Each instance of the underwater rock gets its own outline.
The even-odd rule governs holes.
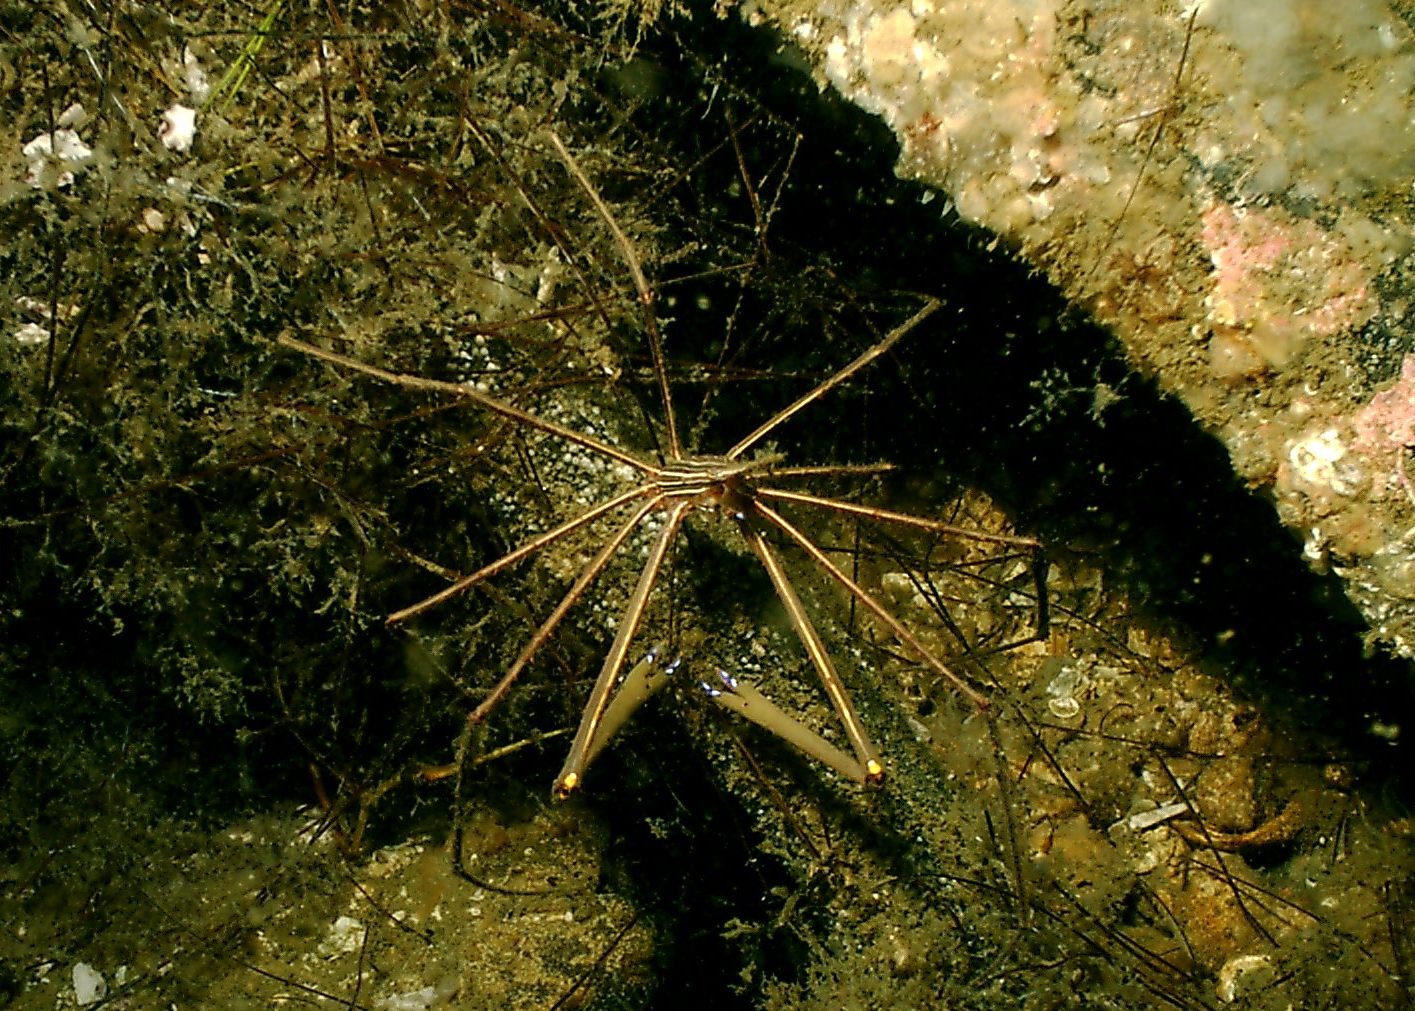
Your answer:
[[[1272,498],[1314,567],[1337,572],[1378,639],[1406,657],[1415,656],[1415,567],[1409,566],[1415,498],[1405,473],[1411,426],[1390,411],[1406,403],[1405,355],[1415,344],[1408,313],[1411,181],[1415,174],[1415,41],[1406,16],[1376,0],[1333,7],[1308,0],[1254,4],[1211,0],[1180,10],[1159,3],[918,0],[905,6],[874,0],[824,0],[810,4],[767,3],[753,9],[803,51],[822,87],[832,87],[889,124],[901,147],[897,171],[946,192],[958,217],[990,230],[1117,336],[1134,368],[1184,402],[1198,423],[1226,444],[1237,475]]]

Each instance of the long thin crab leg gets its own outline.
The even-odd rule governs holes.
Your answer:
[[[635,499],[654,493],[657,489],[657,484],[647,484],[622,493],[534,538],[476,571],[432,595],[389,616],[385,623],[397,624],[426,611],[467,590],[555,541]]]
[[[474,723],[483,721],[509,690],[523,670],[558,626],[570,609],[581,597],[589,585],[600,573],[631,534],[651,511],[660,506],[664,497],[661,493],[641,506],[634,514],[605,544],[580,574],[557,606],[539,627],[512,664],[487,696],[468,717]]]
[[[584,762],[585,769],[589,767],[639,708],[668,684],[681,662],[678,658],[659,668],[656,647],[626,674],[614,692],[595,737],[588,748]]]
[[[641,473],[652,476],[659,472],[656,466],[634,454],[588,435],[533,414],[508,402],[465,385],[430,379],[386,370],[351,357],[283,335],[276,339],[283,345],[329,363],[350,369],[391,384],[413,389],[452,395],[469,400],[491,411],[628,465]]]
[[[932,532],[964,537],[974,540],[1035,549],[1041,545],[1033,538],[994,534],[940,522],[921,517],[794,491],[758,487],[754,490],[757,497],[817,506],[850,515],[907,526]]]
[[[897,468],[893,463],[882,463],[851,465],[822,465],[770,466],[762,471],[763,475],[773,478],[786,478],[790,479],[806,477],[860,476],[874,474],[889,473]]]
[[[554,795],[563,800],[580,787],[592,744],[596,740],[612,693],[629,648],[642,620],[649,597],[669,548],[685,515],[693,506],[691,500],[683,499],[676,502],[669,510],[663,527],[653,544],[634,591],[626,607],[615,636],[584,710],[580,724],[563,767],[554,784]]]
[[[868,779],[867,772],[856,759],[848,755],[783,710],[750,684],[738,681],[719,667],[717,671],[718,682],[700,681],[701,688],[719,706],[748,720],[857,783],[864,784]]]
[[[834,579],[890,628],[897,638],[913,650],[920,659],[949,681],[963,694],[980,709],[988,709],[989,700],[965,682],[941,661],[881,604],[841,569],[818,547],[782,516],[758,500],[754,505],[756,513],[783,531]]]
[[[857,713],[816,629],[789,580],[779,560],[767,543],[761,532],[745,519],[738,524],[747,542],[762,563],[787,611],[791,621],[844,727],[846,736],[862,767],[866,783],[878,782],[884,775],[882,762],[867,735]]]
[[[888,351],[909,332],[941,307],[942,303],[931,297],[921,309],[909,319],[889,332],[885,337],[841,369],[774,415],[727,451],[725,455],[728,459],[735,459],[785,421],[832,389],[844,382]]]
[[[633,247],[618,225],[597,190],[556,133],[547,131],[550,142],[572,176],[586,193],[613,235],[633,279],[643,308],[643,314],[660,395],[663,404],[671,458],[680,459],[684,456],[668,381],[661,336],[652,312],[653,295]]]

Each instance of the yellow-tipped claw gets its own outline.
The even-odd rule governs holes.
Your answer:
[[[579,788],[580,778],[577,773],[571,772],[562,777],[555,785],[554,792],[556,799],[565,800]]]

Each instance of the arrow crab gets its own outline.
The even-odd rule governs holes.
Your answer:
[[[603,541],[492,688],[467,717],[472,725],[484,722],[576,606],[639,530],[655,531],[552,790],[562,800],[581,788],[587,767],[643,694],[624,685],[650,676],[651,662],[627,663],[670,552],[687,518],[695,512],[717,513],[729,523],[764,570],[838,718],[850,751],[847,755],[723,671],[719,683],[700,682],[710,696],[858,782],[869,785],[884,779],[885,765],[861,719],[821,635],[801,599],[774,540],[782,540],[804,554],[819,571],[879,622],[911,658],[948,682],[978,709],[987,709],[987,696],[959,676],[882,602],[780,510],[797,508],[937,535],[967,537],[1025,551],[1033,557],[1040,598],[1040,544],[1031,538],[983,532],[932,519],[811,493],[795,487],[803,480],[880,473],[890,465],[797,465],[761,448],[768,436],[878,360],[940,308],[938,300],[922,296],[919,308],[857,357],[779,409],[720,454],[689,449],[680,428],[661,335],[653,309],[655,297],[634,248],[580,163],[556,134],[548,131],[545,139],[609,230],[634,283],[651,361],[665,447],[655,452],[627,448],[564,424],[476,386],[397,372],[287,335],[280,338],[282,345],[335,367],[408,390],[471,403],[510,422],[584,450],[633,474],[627,487],[546,530],[435,593],[388,616],[389,625],[401,624],[479,585],[570,536],[614,515],[629,514]],[[524,201],[539,215],[534,199],[517,183]]]

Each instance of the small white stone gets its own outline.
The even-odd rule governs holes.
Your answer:
[[[320,953],[329,956],[351,953],[358,949],[362,941],[364,930],[362,923],[353,917],[340,916],[336,920],[325,939],[319,947]]]
[[[1186,813],[1190,811],[1189,806],[1181,802],[1173,802],[1153,809],[1133,814],[1123,822],[1132,830],[1138,832],[1143,831]]]
[[[72,104],[60,113],[56,120],[56,126],[76,131],[84,126],[88,121],[88,115],[83,105],[77,102]]]
[[[374,1008],[380,1011],[426,1011],[437,999],[439,995],[436,988],[429,986],[417,991],[380,998],[374,1002]]]
[[[48,133],[40,134],[22,146],[22,155],[30,160],[25,181],[33,188],[43,187],[42,175],[46,159],[51,157],[80,168],[94,157],[92,149],[82,142],[77,133],[71,129],[59,128],[52,135]],[[57,175],[56,184],[60,187],[66,187],[72,184],[75,177],[73,171],[65,170]]]
[[[17,343],[27,346],[36,346],[47,342],[49,335],[49,330],[44,326],[37,323],[29,322],[23,324],[14,331],[13,337]]]
[[[159,134],[163,144],[169,150],[184,153],[190,150],[194,139],[196,110],[180,104],[175,104],[164,112]]]
[[[193,100],[198,104],[204,103],[210,93],[210,84],[204,69],[197,57],[190,48],[185,48],[183,55],[183,69],[186,86]]]
[[[23,145],[22,154],[27,157],[46,156],[51,155],[65,160],[86,161],[92,157],[92,151],[72,129],[61,128],[56,130],[52,135],[48,133],[40,134]]]
[[[99,1002],[107,996],[108,986],[102,974],[86,963],[75,963],[72,972],[72,978],[76,1001],[79,1006],[85,1006]]]

